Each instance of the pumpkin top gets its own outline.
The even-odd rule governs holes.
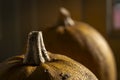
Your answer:
[[[82,65],[79,63],[66,56],[58,54],[53,54],[47,51],[45,48],[43,40],[42,33],[38,31],[33,31],[35,32],[31,32],[28,37],[28,44],[27,50],[25,55],[24,55],[13,57],[7,60],[0,64],[0,69],[1,67],[0,74],[0,79],[3,80],[37,80],[97,80],[97,79],[94,74]]]

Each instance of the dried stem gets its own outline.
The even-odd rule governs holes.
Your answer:
[[[61,19],[60,19],[62,23],[66,26],[73,26],[75,24],[71,17],[71,16],[68,10],[62,7],[61,9],[60,7],[60,13],[61,17],[60,15]]]
[[[47,51],[44,44],[43,39],[42,32],[38,31],[34,31],[30,32],[30,33],[28,37],[27,52],[23,61],[24,64],[31,65],[39,65],[41,63],[45,63],[46,61],[50,61],[50,59],[47,53]]]

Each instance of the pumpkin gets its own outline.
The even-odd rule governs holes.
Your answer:
[[[47,51],[44,44],[43,40],[42,33],[38,31],[34,31],[30,33],[28,37],[28,42],[27,47],[26,54],[18,56],[13,57],[8,59],[0,64],[0,80],[98,80],[92,72],[81,64],[70,58],[66,56],[58,54],[54,54],[50,52]]]
[[[55,53],[63,54],[72,58],[81,63],[90,69],[98,78],[98,79],[103,80],[116,80],[116,67],[115,60],[113,54],[113,53],[107,42],[101,34],[91,26],[89,24],[82,22],[76,21],[72,19],[68,10],[64,8],[61,8],[60,11],[60,17],[58,21],[54,26],[46,28],[43,32],[44,37],[44,41],[48,50],[49,51]]]

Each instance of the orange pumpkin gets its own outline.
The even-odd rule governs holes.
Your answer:
[[[82,65],[79,63],[66,56],[58,54],[53,54],[50,52],[46,51],[43,41],[42,37],[42,33],[38,31],[34,31],[29,34],[28,43],[26,53],[25,55],[16,56],[9,59],[0,64],[0,80],[97,80],[97,79],[94,74]]]
[[[90,25],[83,22],[81,22],[75,21],[71,19],[69,11],[64,8],[61,8],[60,11],[60,18],[58,22],[55,26],[47,28],[43,31],[44,35],[44,41],[48,50],[49,51],[55,53],[63,54],[72,58],[78,61],[87,67],[101,80],[116,80],[116,66],[114,58],[113,53],[107,42],[100,33],[91,26]]]

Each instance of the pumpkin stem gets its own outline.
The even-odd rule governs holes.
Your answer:
[[[61,21],[59,22],[61,22],[66,26],[73,26],[75,24],[71,17],[71,16],[68,10],[63,7],[61,9],[60,7],[60,12],[61,18],[60,16],[61,20],[60,18]]]
[[[31,65],[40,65],[38,64],[43,63],[50,60],[49,56],[48,55],[47,51],[44,44],[43,39],[42,32],[38,31],[33,31],[29,33],[28,37],[27,52],[23,61],[24,64]]]

